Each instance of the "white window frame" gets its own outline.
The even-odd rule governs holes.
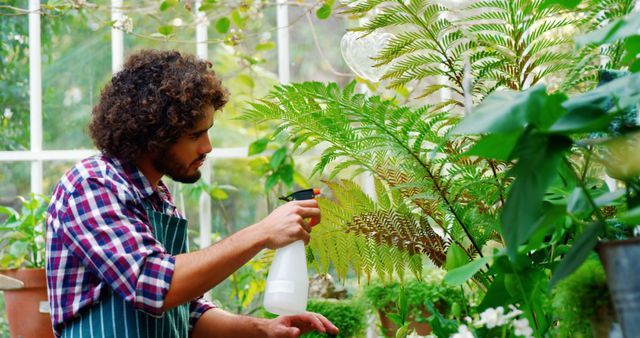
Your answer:
[[[28,16],[29,34],[28,40],[29,46],[30,135],[30,149],[22,151],[0,151],[0,162],[30,162],[31,173],[30,178],[30,187],[32,193],[43,194],[43,161],[77,161],[97,153],[95,149],[59,150],[43,150],[42,85],[42,77],[40,0],[29,0],[29,12]],[[278,0],[278,14],[277,18],[278,36],[278,65],[279,79],[284,83],[289,83],[289,57],[288,14],[286,0]],[[207,193],[202,193],[199,200],[200,247],[206,247],[211,245],[211,199]],[[202,179],[210,184],[212,172],[211,166],[213,159],[248,158],[248,149],[244,147],[218,148],[209,156],[202,170]],[[115,73],[122,68],[124,57],[124,41],[122,29],[112,28],[112,72]],[[206,59],[208,55],[207,34],[207,26],[204,20],[199,20],[196,29],[196,55]],[[112,20],[117,21],[123,18],[122,6],[124,0],[111,0]],[[195,9],[200,7],[202,0],[196,0]],[[200,16],[205,16],[204,12],[196,12]]]

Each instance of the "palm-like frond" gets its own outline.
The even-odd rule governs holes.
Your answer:
[[[498,187],[487,163],[482,161],[470,161],[459,155],[473,142],[467,139],[452,141],[445,137],[446,132],[454,121],[445,113],[428,106],[415,109],[398,106],[391,101],[354,93],[355,81],[341,91],[336,84],[308,83],[277,86],[267,99],[253,105],[244,117],[253,121],[278,120],[282,132],[286,131],[289,138],[299,140],[302,136],[307,141],[298,143],[303,151],[308,144],[315,145],[322,143],[325,147],[313,173],[323,173],[331,178],[349,168],[371,173],[380,183],[378,187],[382,208],[363,198],[355,198],[360,204],[355,207],[344,197],[339,197],[338,204],[344,206],[336,210],[344,213],[346,203],[360,212],[341,220],[350,222],[350,229],[361,229],[353,235],[362,236],[375,232],[380,235],[371,239],[412,255],[420,253],[441,265],[446,244],[435,237],[461,243],[471,243],[470,256],[475,254],[485,242],[497,235],[467,224],[496,222],[494,207],[500,207]],[[483,201],[474,201],[464,196],[474,196],[483,196]],[[440,247],[441,251],[424,251],[427,247]],[[359,259],[357,265],[366,268],[365,259]],[[319,254],[332,255],[330,250],[319,250]],[[399,227],[389,233],[390,222]],[[339,193],[350,196],[343,188]],[[424,240],[434,240],[430,246]],[[377,271],[378,267],[371,267],[371,271]]]
[[[573,33],[567,28],[581,25],[585,20],[556,6],[540,9],[543,0],[484,0],[474,2],[464,9],[453,11],[442,5],[425,0],[405,0],[385,1],[363,1],[353,8],[348,8],[345,13],[355,15],[369,14],[372,19],[361,27],[353,29],[369,34],[375,31],[398,31],[376,58],[376,66],[391,65],[382,79],[388,80],[390,88],[406,87],[417,81],[426,80],[416,95],[417,98],[430,96],[447,89],[452,102],[439,105],[438,110],[462,106],[463,100],[462,80],[465,59],[469,59],[474,83],[473,94],[475,103],[479,102],[489,93],[501,87],[520,90],[535,84],[550,75],[557,76],[566,73],[573,63],[572,46]]]
[[[572,67],[562,85],[562,89],[566,91],[576,90],[581,91],[588,89],[596,85],[598,78],[597,73],[600,68],[620,69],[622,58],[624,51],[620,42],[616,42],[608,46],[588,45],[581,48],[571,60]],[[585,29],[592,30],[602,26],[611,21],[625,16],[633,10],[635,3],[633,0],[589,0],[581,11],[584,16]]]

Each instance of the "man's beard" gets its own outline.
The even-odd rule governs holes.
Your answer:
[[[166,154],[153,156],[152,163],[157,171],[168,176],[175,181],[183,183],[194,183],[200,179],[201,175],[200,171],[196,170],[194,174],[189,174],[189,169],[195,162],[206,159],[206,155],[204,154],[187,166],[181,165],[172,152],[167,152]]]

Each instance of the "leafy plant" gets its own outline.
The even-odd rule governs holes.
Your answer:
[[[319,313],[323,315],[333,323],[340,331],[336,337],[353,338],[358,337],[362,337],[366,328],[366,308],[359,299],[334,300],[330,299],[310,299],[308,303],[307,310],[313,312]],[[317,332],[313,332],[303,335],[302,337],[312,338],[329,337],[329,334]]]
[[[373,266],[365,261],[372,258],[369,248],[382,249],[389,246],[387,253],[379,252],[396,258],[384,262],[397,261],[396,268],[400,268],[408,260],[391,252],[398,249],[410,255],[432,253],[433,262],[440,267],[444,262],[448,242],[432,228],[441,229],[471,257],[481,253],[480,247],[490,239],[496,239],[496,233],[491,228],[471,227],[470,224],[492,223],[496,216],[489,206],[500,200],[500,188],[496,186],[497,174],[494,163],[482,162],[460,156],[469,139],[447,140],[443,135],[452,123],[445,113],[429,113],[429,106],[417,109],[401,107],[390,101],[354,93],[355,81],[341,91],[335,84],[308,83],[277,86],[268,99],[255,104],[243,118],[260,122],[270,119],[282,120],[279,131],[286,130],[291,139],[295,139],[294,150],[300,147],[307,149],[322,143],[324,150],[313,172],[322,172],[332,164],[327,177],[332,178],[346,169],[353,167],[354,175],[367,171],[372,173],[378,182],[378,201],[374,202],[352,184],[342,182],[348,186],[330,185],[335,195],[348,194],[336,202],[321,201],[327,209],[323,230],[323,234],[313,236],[312,246],[322,247],[325,252],[339,252],[334,261],[339,276],[344,276],[349,263],[359,275],[362,270],[369,276]],[[412,271],[418,274],[421,263],[412,259]],[[399,228],[394,231],[388,227],[396,225],[408,229],[404,232]],[[361,241],[347,240],[359,236],[365,239]],[[326,259],[322,266],[328,267]],[[336,241],[331,240],[335,234]]]
[[[428,304],[434,304],[441,314],[447,316],[451,314],[452,305],[458,303],[463,302],[464,298],[460,290],[453,288],[435,280],[427,281],[413,279],[402,284],[396,282],[385,284],[379,281],[373,282],[364,286],[363,293],[366,298],[374,308],[383,311],[394,312],[400,299],[404,297],[404,300],[409,308],[407,315],[415,319],[422,318],[422,307]],[[458,312],[457,317],[461,316]]]
[[[20,213],[11,207],[0,206],[0,213],[6,215],[6,219],[0,225],[0,230],[3,234],[0,238],[0,268],[44,268],[45,262],[45,216],[49,201],[46,196],[31,194],[29,200],[19,196],[22,206]]]
[[[557,336],[591,337],[593,333],[590,320],[598,316],[608,312],[613,315],[613,308],[611,303],[604,270],[600,261],[596,258],[586,260],[573,274],[556,284],[553,290],[553,304],[554,314],[558,321]]]
[[[544,78],[558,70],[568,70],[574,63],[563,51],[569,47],[563,29],[577,22],[577,1],[559,8],[549,5],[554,1],[480,1],[465,10],[481,12],[490,7],[483,20],[496,20],[486,24],[479,17],[456,20],[442,19],[449,14],[443,7],[422,1],[366,1],[356,3],[347,13],[362,14],[378,9],[361,30],[370,33],[378,29],[402,26],[399,33],[378,58],[381,64],[394,62],[386,78],[399,87],[428,77],[445,76],[458,95],[452,101],[416,108],[400,106],[395,101],[355,94],[353,83],[340,90],[336,84],[305,83],[277,86],[267,98],[254,104],[245,117],[255,121],[280,120],[280,133],[285,134],[304,150],[314,147],[324,149],[315,171],[333,179],[353,168],[354,176],[366,171],[375,177],[376,196],[368,196],[351,181],[328,182],[336,199],[322,200],[323,226],[314,231],[311,247],[318,264],[326,271],[332,263],[342,279],[350,267],[359,275],[376,273],[383,279],[404,278],[405,268],[419,276],[423,256],[450,270],[444,281],[456,285],[470,281],[481,294],[481,300],[473,310],[478,314],[516,304],[535,334],[542,337],[554,326],[549,286],[570,274],[589,255],[599,239],[627,237],[634,224],[639,222],[637,160],[618,170],[627,188],[611,193],[602,178],[603,165],[621,163],[615,159],[635,153],[638,138],[627,129],[621,137],[607,134],[605,139],[593,140],[591,132],[608,132],[610,121],[637,103],[640,77],[632,73],[581,95],[568,97],[567,93],[548,90]],[[623,39],[622,64],[638,70],[637,16],[615,21],[578,41],[583,44],[610,44]],[[464,97],[463,79],[474,78],[473,94],[479,105],[459,121],[456,108]],[[455,50],[455,43],[467,42],[471,71],[466,72],[456,52],[438,54],[436,40]],[[509,65],[482,63],[493,58]],[[450,332],[451,322],[439,321]],[[455,25],[465,21],[465,28]]]
[[[571,54],[571,32],[565,28],[582,23],[574,13],[555,6],[542,6],[544,0],[495,0],[475,1],[460,9],[442,2],[438,3],[423,0],[401,1],[368,0],[355,2],[344,13],[361,16],[368,15],[372,18],[365,25],[352,29],[369,34],[375,31],[397,32],[377,58],[377,66],[391,65],[390,69],[383,78],[390,80],[390,87],[419,86],[416,81],[425,80],[426,84],[421,86],[417,98],[431,95],[444,89],[450,93],[451,99],[438,103],[437,107],[442,108],[452,105],[463,106],[465,90],[465,61],[470,65],[469,73],[476,81],[470,84],[469,94],[475,96],[478,103],[487,94],[499,88],[524,89],[541,81],[549,75],[568,70],[573,65]]]

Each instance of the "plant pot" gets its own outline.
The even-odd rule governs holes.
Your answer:
[[[395,337],[398,326],[390,319],[386,316],[386,312],[378,309],[381,325],[384,329],[384,333],[386,337]],[[429,335],[432,331],[431,326],[427,323],[420,323],[415,321],[410,317],[406,319],[412,322],[410,326],[412,330],[415,330],[418,335],[423,336]],[[422,310],[422,318],[428,318],[432,314],[423,308]]]
[[[607,278],[607,282],[616,314],[622,328],[623,335],[626,337],[640,337],[640,274],[637,272],[640,271],[640,238],[634,238],[625,240],[600,242],[598,246],[598,252],[604,267]]]
[[[1,274],[20,280],[24,283],[24,287],[20,289],[10,290],[5,290],[4,293],[6,309],[8,317],[10,333],[12,338],[42,338],[53,337],[52,325],[48,309],[46,281],[46,274],[44,269],[15,269],[13,270],[0,270]],[[47,311],[40,311],[42,303],[43,310]]]

